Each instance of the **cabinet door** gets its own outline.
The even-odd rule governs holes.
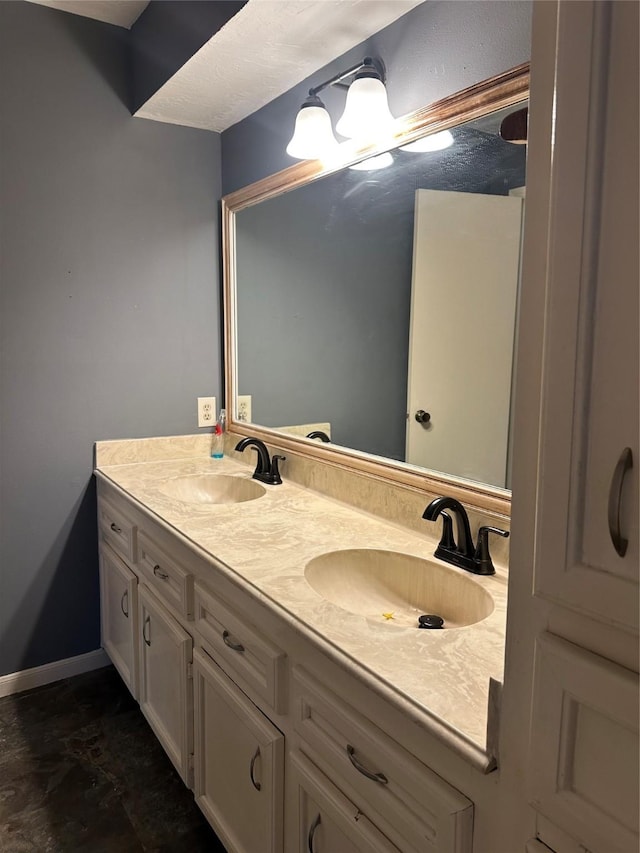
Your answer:
[[[414,853],[472,853],[474,804],[432,770],[418,760],[366,716],[364,708],[350,705],[302,667],[294,666],[292,687],[295,731],[300,737],[299,750],[328,776],[341,778],[340,786],[345,795],[375,821],[376,826],[400,849]]]
[[[288,773],[291,795],[291,814],[288,828],[287,853],[399,853],[398,848],[392,844],[348,798],[301,753],[297,752],[289,755]]]
[[[542,419],[541,424],[535,580],[536,594],[628,630],[638,631],[638,474],[639,460],[638,197],[638,3],[615,2],[561,5],[558,21],[559,41],[567,50],[559,53],[555,95],[554,168],[557,173],[551,189],[549,234]]]
[[[104,544],[100,546],[100,577],[102,645],[135,699],[138,699],[138,660],[137,637],[138,614],[137,609],[137,578],[119,558],[108,550]]]
[[[547,632],[537,638],[531,740],[530,782],[532,801],[542,815],[559,827],[565,829],[586,849],[592,849],[596,853],[631,853],[638,850],[638,834],[640,793],[638,779],[639,732],[638,675]],[[540,837],[546,841],[546,831]]]
[[[148,588],[141,584],[139,591],[140,615],[140,707],[148,721],[186,785],[192,787],[193,726],[193,693],[191,669],[192,665],[193,641]]]
[[[196,801],[230,853],[281,853],[283,833],[284,736],[239,689],[207,655],[197,649],[194,656],[195,702],[195,791]]]

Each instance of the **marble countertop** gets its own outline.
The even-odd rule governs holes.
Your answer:
[[[495,610],[486,619],[468,627],[436,631],[420,630],[353,614],[322,598],[304,578],[306,562],[329,551],[358,548],[379,548],[431,559],[436,541],[425,532],[424,537],[289,482],[267,488],[264,497],[239,504],[194,504],[166,496],[162,486],[171,478],[216,472],[250,478],[253,468],[226,457],[218,461],[202,455],[193,458],[123,464],[99,464],[95,472],[115,484],[163,523],[224,564],[245,587],[258,591],[261,598],[308,636],[318,639],[337,659],[358,667],[362,678],[382,689],[385,695],[447,741],[450,745],[478,765],[491,764],[487,739],[490,677],[501,683],[503,676],[507,581],[502,571],[491,577],[473,577],[454,567],[446,567],[482,585],[494,598]]]

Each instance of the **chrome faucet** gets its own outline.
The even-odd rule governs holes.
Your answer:
[[[474,548],[467,511],[457,499],[445,496],[434,499],[426,508],[422,517],[433,522],[441,515],[443,522],[443,530],[441,539],[435,551],[434,556],[473,573],[481,575],[490,575],[496,573],[490,554],[488,540],[489,532],[507,538],[510,532],[490,526],[479,527],[477,544]],[[445,510],[452,510],[456,520],[457,543],[454,536],[451,516]]]
[[[257,452],[257,462],[255,470],[252,477],[266,484],[275,485],[282,483],[278,465],[279,461],[284,461],[286,457],[274,454],[272,458],[269,457],[269,452],[264,442],[259,439],[251,437],[246,437],[238,442],[235,447],[236,451],[242,452],[248,447],[253,447]]]

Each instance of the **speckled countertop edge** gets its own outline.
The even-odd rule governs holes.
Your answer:
[[[219,461],[203,455],[200,444],[185,450],[183,458],[98,465],[95,472],[109,480],[173,533],[177,532],[192,547],[210,557],[302,633],[313,640],[348,669],[478,767],[486,770],[492,761],[487,751],[487,721],[490,677],[501,682],[503,676],[507,586],[504,574],[472,579],[490,592],[495,602],[494,612],[480,623],[464,628],[435,632],[376,623],[331,604],[314,591],[304,577],[304,567],[310,559],[328,551],[352,548],[378,548],[430,559],[436,542],[429,536],[421,536],[286,481],[280,486],[267,488],[264,497],[241,504],[207,505],[188,503],[168,496],[163,489],[167,481],[179,477],[217,472],[250,479],[252,469],[226,457]]]

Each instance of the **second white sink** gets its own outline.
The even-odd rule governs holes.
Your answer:
[[[240,503],[253,500],[262,497],[266,492],[265,488],[254,480],[243,477],[218,474],[201,474],[175,478],[167,481],[159,487],[162,492],[169,497],[190,503],[221,504]]]
[[[402,627],[417,627],[419,615],[438,615],[443,621],[442,628],[457,628],[474,624],[489,616],[494,610],[493,598],[480,584],[457,569],[450,569],[435,562],[401,553],[374,549],[349,549],[327,553],[311,560],[305,567],[305,578],[315,591],[327,600],[352,613],[365,616],[374,621]]]

